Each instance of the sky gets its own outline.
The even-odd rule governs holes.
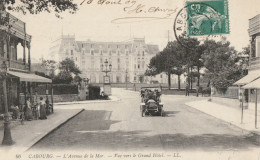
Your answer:
[[[32,35],[31,55],[34,61],[35,61],[41,58],[49,59],[48,55],[51,42],[59,37],[62,33],[65,35],[75,35],[77,41],[78,40],[109,41],[115,42],[122,41],[135,37],[136,38],[145,38],[146,43],[153,44],[157,44],[161,51],[166,45],[169,40],[175,40],[173,29],[174,21],[178,11],[182,9],[184,2],[183,0],[112,0],[110,1],[106,0],[105,3],[120,1],[121,4],[97,4],[99,0],[93,0],[92,4],[87,4],[87,0],[81,5],[80,4],[84,0],[73,0],[79,4],[79,10],[74,14],[65,13],[61,15],[62,19],[57,18],[54,13],[46,13],[44,12],[37,15],[30,15],[28,12],[25,16],[22,13],[10,12],[14,15],[26,23],[27,34]],[[229,0],[228,3],[229,8],[230,34],[226,35],[227,39],[236,50],[240,51],[249,44],[249,34],[248,36],[249,19],[260,13],[260,0]],[[151,17],[165,17],[168,13],[170,16],[166,19],[151,19]],[[137,14],[135,9],[138,6],[143,6],[138,11],[143,10]],[[154,10],[158,7],[166,12]],[[140,17],[129,19],[122,19],[125,17]],[[113,20],[117,19],[121,17],[120,21],[113,22]]]

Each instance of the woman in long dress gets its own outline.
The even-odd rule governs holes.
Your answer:
[[[31,121],[33,118],[32,114],[31,105],[30,98],[28,97],[26,101],[25,114],[25,119],[29,121]]]
[[[40,97],[40,115],[39,119],[43,120],[41,119],[47,119],[46,112],[46,105],[43,99],[43,97]]]

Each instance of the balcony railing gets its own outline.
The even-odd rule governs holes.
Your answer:
[[[28,63],[26,64],[25,65],[23,61],[11,60],[10,59],[10,64],[9,68],[12,69],[21,70],[25,71],[29,71],[29,64]]]

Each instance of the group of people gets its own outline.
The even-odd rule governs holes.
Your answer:
[[[145,89],[143,90],[142,88],[141,93],[142,101],[146,103],[149,99],[153,99],[154,101],[159,102],[160,100],[161,93],[160,93],[158,89],[156,89],[153,91],[150,89]]]
[[[27,97],[26,101],[26,105],[21,109],[24,114],[25,115],[19,115],[19,111],[20,111],[19,107],[19,103],[15,103],[15,104],[11,106],[11,110],[13,111],[13,118],[16,119],[23,118],[20,116],[24,116],[25,120],[31,121],[32,119],[33,121],[34,115],[37,119],[39,116],[39,119],[44,120],[42,119],[47,119],[47,112],[49,104],[49,102],[48,97],[45,101],[43,97],[40,97],[40,101],[39,102],[31,103],[30,97]]]

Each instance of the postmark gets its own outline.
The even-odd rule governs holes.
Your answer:
[[[229,28],[229,24],[228,5],[227,0],[214,0],[210,1],[209,0],[205,1],[187,1],[182,9],[178,12],[174,22],[173,28],[176,40],[183,46],[188,49],[193,50],[189,45],[190,44],[185,43],[184,39],[188,37],[195,37],[201,39],[205,39],[205,37],[212,37],[221,36],[225,34],[229,34],[230,32]]]

